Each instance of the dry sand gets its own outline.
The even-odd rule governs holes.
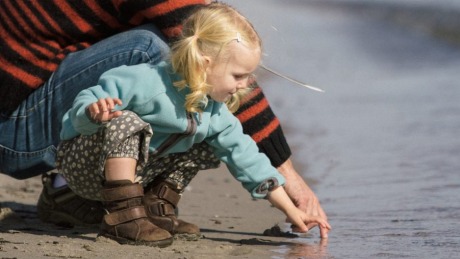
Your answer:
[[[97,229],[79,228],[65,228],[41,222],[36,215],[36,203],[42,188],[40,177],[20,181],[0,174],[0,258],[189,258],[270,258],[274,256],[278,258],[290,257],[289,253],[297,258],[311,252],[317,253],[322,246],[315,229],[315,233],[302,238],[264,236],[263,232],[279,224],[285,232],[287,228],[284,215],[264,200],[254,201],[238,182],[232,178],[225,168],[203,171],[194,179],[185,193],[179,205],[180,218],[196,224],[201,228],[203,237],[197,241],[175,240],[171,246],[162,249],[142,246],[121,245],[106,239],[97,239]]]

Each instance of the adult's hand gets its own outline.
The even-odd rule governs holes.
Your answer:
[[[327,222],[327,216],[322,208],[318,199],[314,193],[301,176],[297,172],[294,168],[291,160],[289,159],[276,169],[285,177],[286,181],[284,188],[286,192],[294,204],[298,208],[303,211],[308,215],[315,216],[319,216]],[[324,227],[320,227],[320,234],[321,238],[327,238],[328,236],[329,229]],[[311,223],[306,226],[310,229],[318,225],[317,223]],[[292,231],[296,231],[295,227]]]

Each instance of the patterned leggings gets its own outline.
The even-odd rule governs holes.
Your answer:
[[[199,170],[217,168],[221,162],[214,155],[210,147],[205,143],[195,144],[191,149],[184,153],[174,153],[161,158],[147,155],[152,132],[150,125],[139,118],[135,113],[124,111],[122,115],[105,124],[97,133],[90,135],[81,135],[73,139],[64,141],[59,145],[58,150],[56,166],[66,179],[70,188],[77,194],[88,199],[101,200],[101,192],[105,178],[104,167],[107,159],[116,157],[135,158],[137,162],[135,181],[141,184],[145,187],[158,177],[176,183],[182,191],[197,174]]]

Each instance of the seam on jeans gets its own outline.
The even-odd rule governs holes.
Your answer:
[[[0,145],[0,153],[16,154],[21,155],[33,156],[32,155],[47,153],[46,152],[51,150],[55,154],[57,150],[55,146],[49,146],[45,148],[38,150],[30,152],[28,151],[16,151],[7,147]]]

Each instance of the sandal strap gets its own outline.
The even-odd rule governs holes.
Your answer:
[[[117,211],[104,215],[104,220],[106,224],[112,226],[117,225],[131,221],[138,219],[147,217],[144,206],[135,206],[137,207],[132,207],[125,209]]]

